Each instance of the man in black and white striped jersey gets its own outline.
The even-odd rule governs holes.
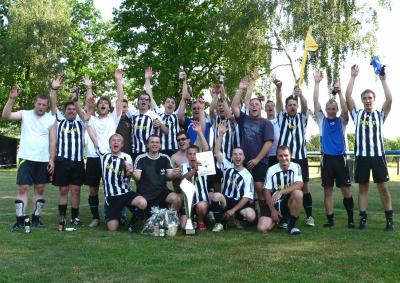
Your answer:
[[[83,185],[85,178],[84,158],[83,153],[85,138],[85,125],[84,127],[85,114],[78,106],[77,108],[72,100],[64,104],[64,116],[57,107],[57,101],[56,92],[52,92],[50,96],[52,113],[56,115],[56,121],[51,129],[52,141],[50,145],[51,158],[54,158],[55,167],[52,184],[59,187],[59,194],[58,205],[60,220],[64,221],[66,217],[66,213],[68,200],[68,194],[71,190],[71,224],[76,225],[80,225],[79,212],[81,186]],[[78,94],[78,88],[75,87],[70,91],[75,94],[74,100],[79,99]]]
[[[302,173],[303,183],[302,189],[303,193],[303,204],[306,214],[306,225],[311,227],[315,226],[314,219],[312,215],[312,198],[309,189],[309,172],[306,145],[306,131],[308,120],[308,110],[307,101],[300,88],[295,87],[293,95],[286,98],[285,103],[285,110],[283,107],[282,92],[277,90],[276,97],[276,110],[278,114],[277,118],[280,130],[280,134],[278,146],[285,145],[289,147],[292,155],[292,161],[300,165]],[[300,105],[301,109],[298,113],[298,101],[300,98]]]
[[[366,229],[367,213],[367,200],[369,185],[370,170],[372,173],[374,181],[377,185],[385,211],[386,223],[386,231],[393,231],[393,215],[391,195],[388,186],[389,176],[384,151],[383,125],[390,111],[392,102],[392,96],[386,81],[386,75],[381,73],[380,78],[384,90],[385,100],[381,110],[375,110],[375,105],[376,94],[368,88],[361,93],[361,99],[364,107],[361,109],[357,108],[352,97],[352,92],[355,80],[359,72],[358,65],[353,65],[351,69],[351,77],[346,90],[346,98],[348,107],[355,126],[355,182],[359,184],[360,229]]]

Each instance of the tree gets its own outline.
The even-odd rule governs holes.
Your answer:
[[[133,86],[140,89],[143,84],[143,75],[145,67],[151,65],[156,72],[154,92],[156,98],[160,99],[163,95],[175,93],[179,88],[178,70],[181,65],[186,68],[196,95],[200,95],[199,90],[209,86],[222,67],[225,71],[227,79],[226,84],[228,90],[232,90],[242,76],[248,73],[255,66],[265,66],[269,62],[270,51],[265,43],[266,19],[263,13],[270,4],[259,1],[242,0],[238,1],[195,1],[191,0],[175,1],[144,1],[123,1],[122,8],[116,13],[115,20],[114,38],[118,45],[119,53],[124,59],[128,77],[132,79]]]
[[[277,1],[243,0],[232,1],[212,0],[199,1],[195,0],[170,1],[140,0],[125,0],[115,15],[114,38],[118,45],[118,50],[126,65],[128,77],[132,79],[133,86],[140,89],[143,84],[143,69],[150,64],[156,72],[155,91],[156,98],[173,93],[179,88],[178,71],[180,64],[186,67],[194,89],[199,90],[210,85],[220,68],[226,71],[226,86],[231,96],[241,77],[249,73],[252,68],[257,66],[269,73],[271,59],[273,55],[272,50],[281,53],[286,53],[292,66],[302,58],[292,59],[292,51],[303,45],[305,35],[309,25],[314,25],[314,37],[321,47],[309,59],[314,66],[328,70],[328,83],[338,76],[339,67],[349,53],[355,51],[372,53],[374,45],[376,25],[376,12],[369,3],[359,6],[353,1],[347,0],[325,1]],[[369,24],[361,29],[360,17]],[[386,5],[390,1],[379,1]]]

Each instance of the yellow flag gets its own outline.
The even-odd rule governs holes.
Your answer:
[[[306,36],[305,45],[305,50],[308,51],[315,51],[317,50],[319,46],[318,45],[315,41],[312,36],[312,26],[310,26]]]
[[[300,73],[298,82],[298,86],[301,87],[303,81],[305,68],[307,60],[307,56],[309,51],[315,51],[318,49],[318,45],[312,37],[312,26],[310,26],[306,36],[305,42],[305,46]]]

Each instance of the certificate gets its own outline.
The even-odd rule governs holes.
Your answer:
[[[196,154],[196,157],[197,161],[201,163],[201,166],[198,167],[198,175],[201,176],[213,175],[216,174],[215,167],[214,157],[212,151],[208,151],[206,152],[201,152]]]

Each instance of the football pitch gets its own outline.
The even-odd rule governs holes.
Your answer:
[[[325,212],[323,208],[323,194],[318,177],[312,180],[311,187],[316,224],[314,228],[305,227],[305,215],[303,210],[297,225],[303,233],[298,236],[291,236],[285,231],[276,229],[267,234],[259,234],[254,226],[244,230],[230,229],[217,234],[207,230],[194,236],[183,236],[179,231],[176,237],[160,238],[128,233],[126,227],[112,233],[107,231],[103,222],[97,229],[89,228],[90,214],[87,202],[88,188],[84,187],[81,194],[80,218],[84,221],[84,226],[72,232],[58,232],[57,214],[57,203],[58,189],[49,185],[45,191],[46,203],[42,219],[48,228],[42,229],[32,229],[32,233],[26,235],[22,230],[11,234],[10,227],[15,221],[14,201],[17,193],[15,182],[15,170],[0,170],[0,282],[179,282],[356,282],[394,282],[400,279],[400,253],[399,249],[400,237],[400,221],[396,212],[400,210],[400,178],[392,174],[390,185],[393,203],[395,232],[384,232],[385,220],[382,205],[375,185],[370,186],[367,230],[363,231],[356,229],[350,231],[347,227],[346,214],[339,189],[334,191],[336,227],[323,229],[322,224],[326,221]],[[358,228],[357,185],[352,186],[355,203],[355,220]],[[32,211],[30,202],[27,213]]]

